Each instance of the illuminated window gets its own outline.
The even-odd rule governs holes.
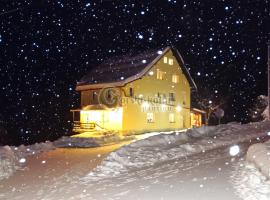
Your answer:
[[[168,65],[173,65],[173,59],[170,58],[168,63],[170,64]]]
[[[157,70],[157,79],[162,80],[164,80],[165,76],[165,73],[167,73],[162,71],[158,69]]]
[[[175,123],[175,117],[174,113],[169,113],[169,122],[171,123]]]
[[[165,56],[163,59],[164,63],[167,63],[168,62],[168,58]]]
[[[179,81],[179,76],[177,75],[172,75],[172,82],[174,83],[178,83]]]
[[[149,123],[153,123],[154,121],[154,114],[152,113],[147,113],[147,122]]]

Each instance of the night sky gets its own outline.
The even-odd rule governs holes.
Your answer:
[[[123,0],[83,1],[60,0],[42,1],[20,1],[2,0],[0,6],[0,122],[9,132],[8,142],[27,143],[49,139],[53,139],[70,132],[71,124],[71,118],[70,109],[79,107],[79,97],[75,90],[76,82],[93,66],[112,56],[172,45],[179,50],[190,69],[191,74],[201,91],[207,90],[213,102],[224,100],[225,117],[224,121],[234,121],[249,122],[249,110],[256,96],[267,93],[267,42],[269,38],[270,22],[270,0],[191,0],[127,1]]]

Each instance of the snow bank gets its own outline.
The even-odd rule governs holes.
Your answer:
[[[12,175],[16,170],[17,169],[15,164],[16,162],[16,157],[12,149],[8,146],[3,146],[5,147],[0,147],[0,180],[1,180],[8,177]]]
[[[236,165],[234,170],[233,171],[231,176],[231,180],[232,184],[236,191],[238,196],[242,199],[266,200],[270,200],[270,180],[268,179],[260,173],[258,169],[252,164],[245,161],[242,161]]]
[[[236,123],[232,123],[224,125],[204,127],[189,130],[185,133],[173,133],[169,135],[165,134],[162,134],[147,138],[148,139],[138,141],[123,147],[116,151],[111,153],[98,167],[84,178],[86,181],[91,180],[99,180],[99,179],[112,177],[128,171],[144,167],[149,167],[159,163],[184,157],[193,154],[202,152],[223,146],[227,146],[246,141],[257,137],[261,135],[266,135],[266,131],[270,129],[270,122],[262,122],[260,123],[256,123],[243,125]]]
[[[269,179],[270,177],[270,142],[266,142],[268,143],[260,143],[250,146],[247,152],[246,159],[247,161],[253,163],[255,167],[257,167],[261,172],[261,173]]]
[[[15,171],[24,167],[27,161],[26,158],[31,155],[50,150],[55,149],[55,147],[52,142],[46,142],[44,143],[38,143],[31,145],[26,146],[22,145],[18,147],[12,146],[6,146],[0,147],[0,180],[7,178],[12,175]]]

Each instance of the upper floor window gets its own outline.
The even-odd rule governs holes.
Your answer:
[[[165,76],[165,73],[167,73],[162,71],[158,69],[157,70],[157,79],[162,80],[164,80]]]
[[[134,89],[133,88],[129,88],[129,96],[132,97],[134,96]]]
[[[170,65],[173,65],[173,59],[171,57],[168,61],[169,66]]]
[[[163,61],[164,63],[168,63],[168,58],[165,56],[164,55]]]
[[[179,81],[179,76],[177,75],[172,75],[172,82],[174,83],[178,83]]]
[[[93,91],[92,96],[92,104],[97,104],[98,102],[98,93],[95,91]]]
[[[175,101],[175,94],[173,93],[169,93],[169,99],[170,103],[171,101]]]

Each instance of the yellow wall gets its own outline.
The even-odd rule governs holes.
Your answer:
[[[129,95],[129,89],[130,87],[134,88],[134,96],[138,97],[142,95],[145,100],[157,99],[157,93],[165,93],[168,100],[170,91],[171,92],[175,93],[175,102],[173,102],[174,105],[170,106],[171,110],[166,109],[165,111],[150,111],[152,107],[162,107],[162,103],[149,103],[150,105],[148,111],[144,109],[142,113],[142,102],[138,101],[131,97],[123,98],[123,130],[142,130],[140,131],[149,130],[163,130],[185,128],[190,128],[190,86],[185,76],[182,72],[176,59],[170,50],[164,56],[173,59],[173,65],[171,65],[164,63],[163,57],[150,69],[152,75],[147,74],[142,78],[128,84],[123,88],[125,94]],[[166,72],[164,80],[157,80],[157,70],[160,70]],[[154,123],[148,123],[147,121],[147,112],[154,112]],[[169,123],[169,113],[175,113],[175,123]],[[173,83],[172,81],[172,75],[179,75],[179,83]],[[182,108],[180,112],[176,111],[176,106],[180,106]],[[168,105],[165,101],[164,103],[168,109]],[[185,106],[183,102],[185,98]]]
[[[95,123],[101,128],[103,128],[109,130],[122,130],[123,108],[116,108],[116,109],[96,110],[94,110],[80,111],[80,122],[83,124],[91,123]]]

